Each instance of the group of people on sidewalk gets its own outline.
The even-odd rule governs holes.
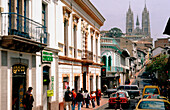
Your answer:
[[[81,107],[83,107],[83,105],[86,105],[86,109],[87,107],[88,109],[91,104],[94,109],[95,107],[95,101],[97,101],[97,105],[100,106],[101,95],[101,91],[98,89],[95,91],[91,91],[93,92],[89,93],[88,90],[83,91],[83,89],[79,90],[79,91],[77,94],[73,88],[71,92],[70,89],[70,87],[67,87],[67,90],[64,95],[64,109],[67,110],[75,110],[76,104],[78,105],[78,110],[81,110]]]

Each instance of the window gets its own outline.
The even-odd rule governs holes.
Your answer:
[[[74,58],[77,58],[77,26],[75,24],[73,29],[74,35]]]
[[[64,41],[65,47],[64,52],[65,56],[68,56],[68,20],[65,20],[64,23]]]
[[[124,90],[124,86],[120,86],[116,89],[120,90]]]
[[[91,36],[91,52],[93,52],[93,36]]]
[[[98,39],[96,39],[96,62],[98,62]]]
[[[46,27],[46,5],[44,4],[42,4],[42,25],[45,27]],[[44,32],[46,32],[46,30],[44,27]]]
[[[69,77],[63,77],[63,89],[67,89],[67,88],[69,85]]]
[[[138,87],[134,86],[131,86],[131,90],[138,90]]]
[[[130,86],[125,86],[125,90],[130,90]]]
[[[7,51],[1,51],[1,62],[2,66],[7,66]]]

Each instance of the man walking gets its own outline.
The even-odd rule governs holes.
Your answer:
[[[67,87],[67,91],[66,91],[64,96],[65,104],[65,110],[71,110],[72,98],[72,92],[70,91],[70,87]]]
[[[73,97],[72,102],[72,110],[75,110],[76,100],[76,95],[77,95],[74,89],[72,89],[72,94],[73,96],[72,99]]]
[[[24,95],[23,101],[24,109],[27,110],[32,110],[34,99],[32,94],[31,93],[33,89],[32,87],[29,87],[28,90]]]
[[[98,89],[97,88],[96,95],[97,105],[100,106],[101,93],[102,92]]]
[[[78,110],[81,110],[81,106],[83,101],[83,96],[81,92],[81,90],[79,90],[79,92],[76,97],[76,102],[78,102]]]

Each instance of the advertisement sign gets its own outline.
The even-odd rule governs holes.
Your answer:
[[[51,97],[54,96],[54,91],[52,90],[47,90],[47,97]]]

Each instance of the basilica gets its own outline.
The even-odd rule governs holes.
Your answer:
[[[136,25],[134,28],[134,21],[133,10],[132,12],[130,4],[129,7],[127,14],[126,12],[126,35],[129,35],[127,36],[132,35],[132,36],[135,35],[143,35],[141,36],[149,38],[151,37],[150,30],[150,26],[149,11],[147,10],[146,3],[143,11],[142,14],[142,27],[140,27],[140,23],[137,15]]]

